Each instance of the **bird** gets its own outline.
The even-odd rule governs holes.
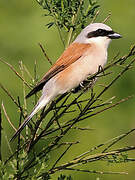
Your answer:
[[[42,89],[42,94],[32,111],[20,126],[13,136],[12,135],[11,141],[17,137],[23,129],[37,112],[42,109],[51,101],[57,96],[68,92],[77,87],[91,75],[95,74],[99,69],[99,67],[104,67],[107,61],[107,50],[110,43],[112,39],[118,39],[122,37],[120,34],[112,30],[108,25],[101,23],[91,23],[83,29],[73,42],[66,48],[62,54],[54,64],[35,87],[29,92],[26,98],[28,98]]]

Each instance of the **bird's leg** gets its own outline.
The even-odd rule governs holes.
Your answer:
[[[103,72],[103,75],[105,75],[105,73],[103,68],[100,64],[98,68],[98,73]]]
[[[75,88],[71,90],[73,94],[74,93],[77,93],[82,90],[85,86],[85,84],[86,80],[83,81]]]
[[[84,88],[84,81],[83,81],[78,85],[83,88]]]
[[[90,76],[89,74],[86,79],[80,83],[77,87],[71,90],[73,94],[74,93],[77,93],[82,90],[86,91],[90,88],[92,88],[95,83],[97,79],[98,78],[94,77],[90,80],[89,78]]]
[[[80,83],[78,86],[71,90],[72,93],[77,93],[81,90]]]

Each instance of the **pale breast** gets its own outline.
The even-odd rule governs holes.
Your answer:
[[[91,49],[85,53],[85,55],[78,60],[72,64],[67,68],[58,74],[54,77],[56,81],[57,86],[59,86],[59,90],[61,94],[66,92],[76,87],[83,81],[91,74],[93,74],[97,72],[99,68],[99,66],[104,66],[107,60],[107,54],[105,51],[101,51],[101,49],[95,49],[95,47],[92,48],[94,49]]]

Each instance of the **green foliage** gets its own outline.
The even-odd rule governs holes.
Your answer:
[[[78,1],[79,0],[70,0],[72,1],[64,0],[37,0],[37,1],[43,8],[43,9],[47,11],[44,15],[53,17],[54,21],[47,24],[48,29],[49,28],[53,25],[59,26],[59,28],[63,28],[65,31],[69,32],[71,27],[72,28],[75,29],[79,27],[84,28],[85,24],[88,22],[88,18],[93,18],[97,9],[99,6],[96,1],[90,0],[86,1],[82,0]]]
[[[52,21],[45,25],[49,28],[53,26],[55,24],[59,32],[60,37],[63,43],[64,47],[66,47],[70,44],[73,39],[73,34],[77,31],[75,30],[84,28],[86,25],[86,23],[90,22],[90,18],[92,18],[95,16],[96,12],[96,11],[99,6],[95,0],[85,0],[87,1],[82,0],[78,1],[79,0],[70,0],[72,1],[64,0],[36,0],[43,8],[47,12],[43,15],[52,17]],[[68,33],[68,36],[66,44],[65,42],[65,35],[66,34],[62,35],[62,30],[65,30],[63,31]]]
[[[125,163],[131,160],[128,158],[128,154],[126,153],[121,153],[118,155],[112,155],[112,157],[107,159],[108,163]]]
[[[0,174],[1,180],[6,180],[11,178],[12,180],[14,178],[14,174],[16,174],[17,170],[16,172],[16,168],[14,168],[14,160],[12,160],[9,165],[8,163],[5,167],[4,162],[0,161]]]
[[[28,157],[26,152],[23,148],[19,153],[17,151],[17,156],[13,156],[15,157],[11,159],[13,160],[8,160],[8,162],[6,162],[0,161],[0,177],[3,179],[1,180],[13,179],[16,177],[17,178],[19,173],[20,173],[26,162],[27,164],[28,160]]]

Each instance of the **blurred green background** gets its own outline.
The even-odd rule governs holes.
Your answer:
[[[54,27],[48,30],[45,26],[49,20],[43,16],[44,12],[42,8],[38,5],[36,1],[30,0],[29,1],[25,0],[21,1],[15,0],[0,0],[0,57],[14,66],[19,72],[19,61],[22,61],[33,75],[33,73],[35,59],[37,61],[38,67],[37,71],[39,75],[39,79],[48,70],[49,66],[44,57],[38,44],[39,42],[43,44],[49,57],[54,63],[63,51],[63,47],[57,32]],[[72,133],[72,136],[69,135],[70,140],[80,140],[81,144],[71,150],[72,154],[76,155],[81,152],[87,151],[91,147],[92,147],[129,130],[130,129],[135,127],[135,101],[133,99],[121,105],[92,119],[88,123],[88,119],[84,124],[84,126],[89,126],[95,130],[88,132],[79,133],[79,132]],[[135,43],[135,34],[134,36],[135,26],[134,20],[135,18],[135,0],[121,0],[119,1],[109,0],[99,1],[101,7],[100,14],[96,21],[101,22],[108,14],[110,11],[112,14],[111,19],[106,23],[109,25],[124,37],[119,40],[112,42],[109,48],[109,54],[108,61],[117,53],[120,52],[120,55],[127,53],[131,45]],[[95,180],[99,178],[101,180],[121,180],[134,179],[135,163],[106,165],[108,163],[99,163],[99,166],[93,164],[88,165],[89,169],[112,171],[126,171],[130,173],[127,175],[96,175],[84,173],[72,173],[75,180],[82,180],[86,179]],[[122,77],[109,91],[106,95],[106,97],[116,96],[120,99],[131,95],[135,92],[135,73],[133,69]],[[0,62],[0,81],[15,97],[23,95],[22,90],[22,84],[10,70],[7,66]],[[0,88],[0,103],[3,102],[12,121],[13,122],[18,122],[18,116],[13,112],[16,107]],[[10,153],[6,139],[6,135],[9,140],[13,131],[3,115],[3,125],[4,131],[2,152],[5,159],[7,158]],[[132,135],[119,145],[124,146],[134,144],[135,135]],[[65,157],[66,159],[70,159],[71,154]],[[67,174],[71,174],[71,172],[66,172]]]

